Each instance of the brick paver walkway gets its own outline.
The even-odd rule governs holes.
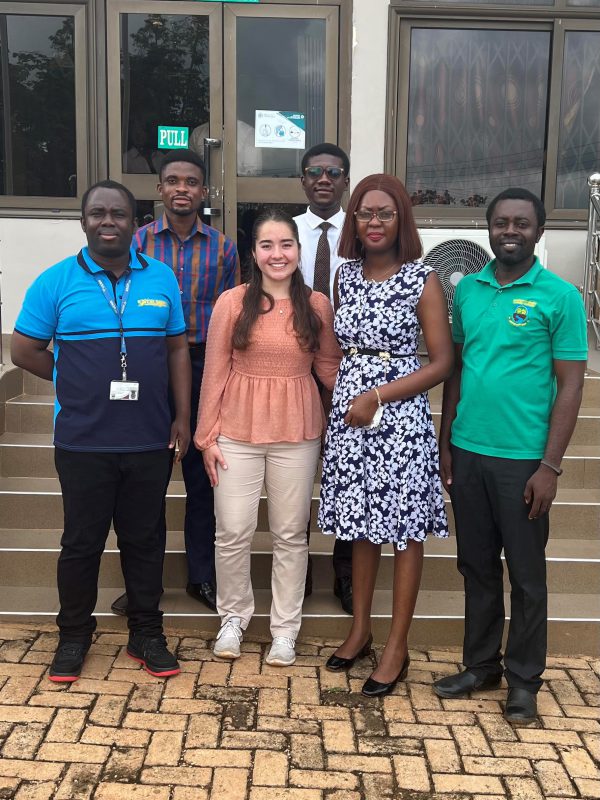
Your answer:
[[[285,669],[272,668],[264,663],[265,642],[245,640],[243,657],[232,664],[213,659],[208,638],[180,632],[168,638],[180,658],[183,674],[167,681],[151,678],[124,655],[125,634],[98,632],[80,680],[69,687],[51,683],[45,676],[57,639],[53,629],[0,626],[0,797],[21,800],[263,800],[396,800],[514,798],[520,800],[600,798],[600,659],[550,657],[544,688],[539,697],[540,721],[531,727],[514,729],[501,716],[505,690],[484,692],[469,700],[439,701],[430,690],[431,679],[457,670],[460,654],[456,651],[413,651],[408,680],[385,700],[370,701],[360,695],[360,687],[373,665],[366,659],[348,675],[327,672],[322,666],[334,643],[312,640],[299,644],[297,665]]]

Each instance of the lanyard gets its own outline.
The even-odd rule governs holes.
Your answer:
[[[110,295],[106,286],[100,277],[94,277],[99,286],[105,299],[117,317],[119,325],[120,341],[120,364],[122,372],[122,380],[127,381],[127,354],[123,323],[123,317],[129,295],[131,284],[131,274],[125,284],[120,306],[118,307],[115,301]]]

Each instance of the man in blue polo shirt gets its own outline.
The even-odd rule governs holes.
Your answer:
[[[574,428],[581,400],[587,351],[586,319],[581,297],[575,287],[544,269],[533,253],[545,224],[545,210],[538,197],[523,189],[507,189],[493,200],[487,210],[490,244],[495,257],[479,274],[466,276],[457,287],[453,307],[453,333],[456,357],[455,373],[445,384],[440,437],[440,461],[443,482],[451,497],[456,526],[458,566],[465,583],[465,630],[463,660],[467,670],[434,682],[436,695],[449,699],[499,685],[503,672],[501,648],[505,614],[501,554],[503,549],[511,581],[511,607],[509,631],[503,661],[509,689],[504,718],[517,724],[534,721],[546,654],[547,602],[545,547],[549,533],[548,513],[556,494],[560,464]]]
[[[60,607],[57,622],[60,632],[59,644],[49,671],[50,680],[67,683],[78,678],[97,623],[92,614],[96,603],[99,566],[111,522],[116,532],[128,597],[129,655],[154,676],[165,677],[179,673],[179,664],[167,649],[159,606],[164,548],[158,531],[174,450],[181,459],[189,444],[190,365],[179,288],[171,269],[157,260],[137,254],[131,246],[136,202],[127,188],[112,181],[103,181],[90,188],[83,196],[81,222],[89,246],[42,273],[28,290],[11,342],[12,362],[44,379],[54,379],[56,390],[54,437],[56,466],[63,495],[64,527],[57,573]],[[168,397],[169,384],[174,398],[175,418],[172,423]]]

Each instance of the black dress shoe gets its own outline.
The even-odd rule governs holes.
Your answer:
[[[340,577],[336,577],[334,584],[334,595],[340,599],[342,609],[348,614],[353,616],[353,604],[352,581],[351,577],[345,576]]]
[[[506,720],[512,723],[521,724],[527,724],[535,721],[537,714],[537,699],[536,694],[521,688],[509,688],[507,698],[504,715]]]
[[[345,658],[332,654],[327,661],[325,667],[330,671],[338,671],[349,670],[357,659],[366,657],[370,654],[372,647],[372,635],[369,635],[367,642],[355,656],[350,658]]]
[[[211,610],[217,612],[216,599],[216,587],[214,583],[210,582],[197,583],[199,584],[189,583],[187,584],[186,589],[187,594],[203,603]]]
[[[388,695],[393,691],[397,683],[405,679],[407,675],[410,662],[410,658],[408,654],[397,677],[392,681],[388,683],[383,683],[369,677],[362,688],[362,695],[369,697],[379,697]]]
[[[465,670],[460,673],[442,678],[434,682],[433,686],[433,690],[436,695],[443,698],[458,698],[469,694],[472,692],[492,688],[497,688],[500,684],[502,675],[492,675],[481,678],[469,670]]]
[[[111,605],[111,609],[114,614],[121,616],[126,616],[128,607],[128,598],[126,593],[124,593],[116,598],[114,602]]]

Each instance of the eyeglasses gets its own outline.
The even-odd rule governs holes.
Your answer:
[[[388,223],[393,221],[398,212],[391,210],[370,211],[365,209],[354,212],[354,215],[357,221],[363,223],[369,223],[375,216],[382,223]]]
[[[319,179],[324,173],[332,180],[336,180],[343,176],[345,172],[343,168],[331,166],[324,167],[320,166],[309,166],[304,169],[304,175],[313,179]]]

